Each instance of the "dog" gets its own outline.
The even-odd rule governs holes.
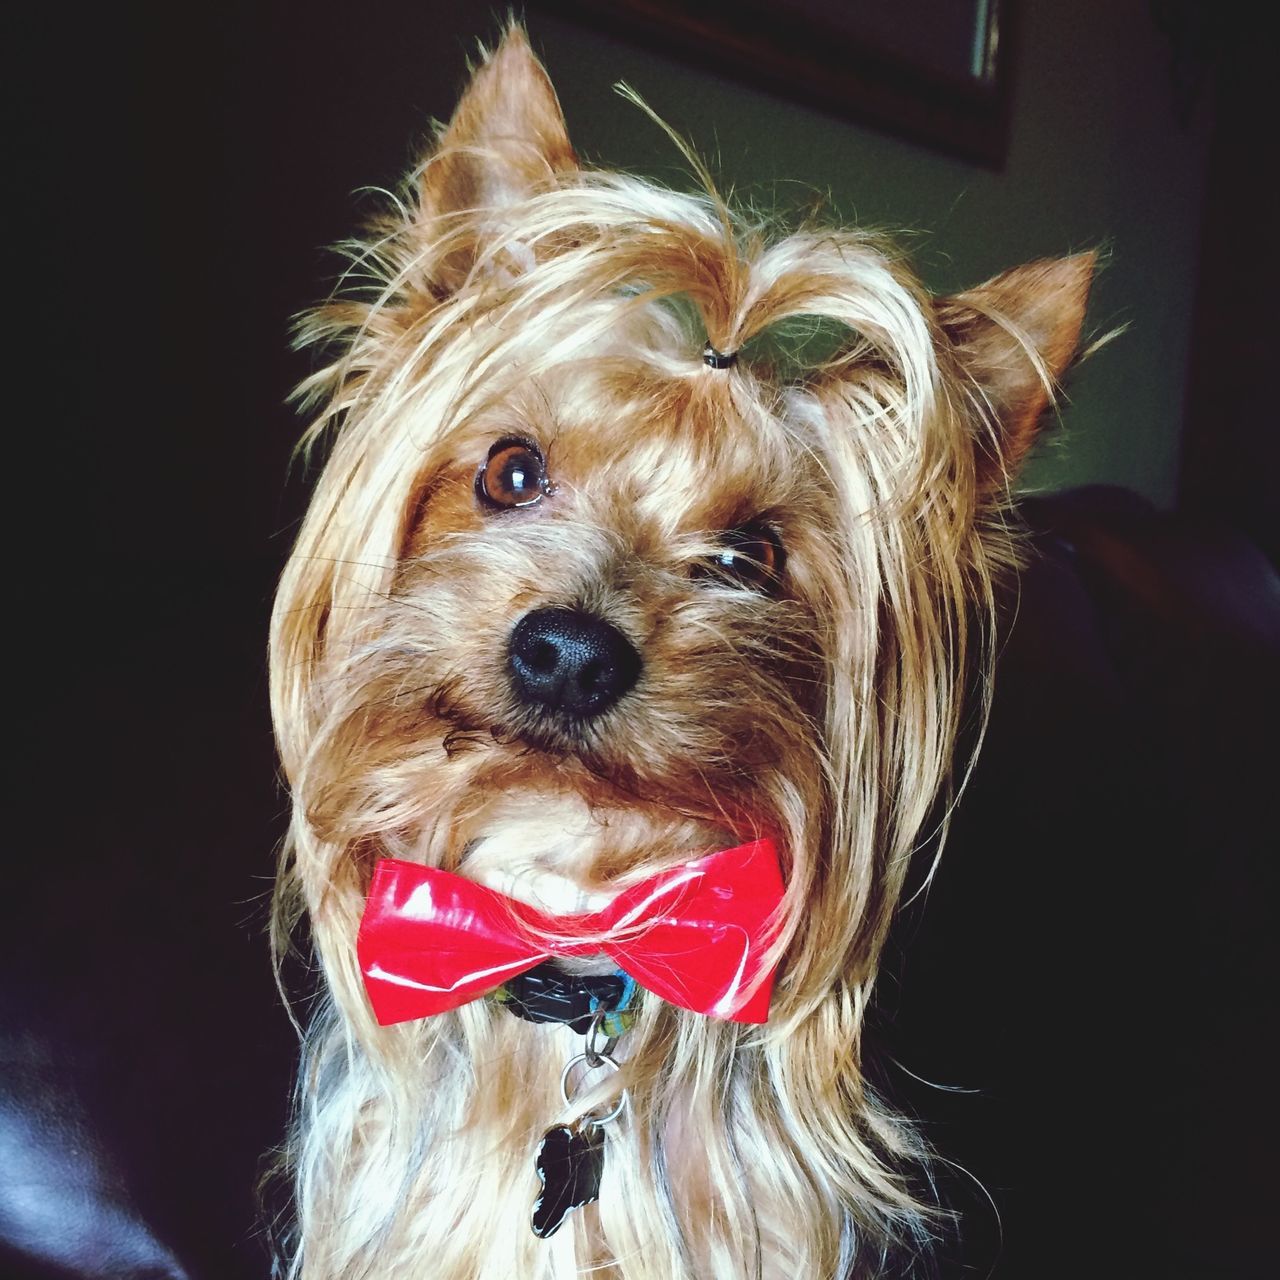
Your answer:
[[[354,248],[347,285],[303,322],[302,339],[329,352],[300,392],[312,416],[305,441],[328,454],[279,589],[271,631],[272,713],[294,810],[275,903],[278,950],[305,918],[322,980],[305,1038],[286,1162],[296,1211],[282,1242],[281,1274],[316,1280],[418,1276],[441,1280],[554,1280],[583,1273],[625,1280],[880,1276],[926,1255],[939,1227],[924,1141],[867,1083],[862,1032],[882,949],[913,851],[945,818],[969,759],[955,759],[963,706],[984,707],[990,684],[995,587],[1020,558],[1010,485],[1077,350],[1095,258],[1086,254],[1023,265],[955,297],[932,298],[892,246],[861,231],[808,225],[785,235],[734,214],[713,189],[686,195],[578,162],[549,78],[515,24],[478,66],[449,124],[389,211]]]

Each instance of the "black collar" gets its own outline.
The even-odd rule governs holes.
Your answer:
[[[497,998],[513,1014],[530,1022],[566,1024],[579,1034],[586,1033],[596,1012],[620,1010],[629,999],[634,984],[621,971],[610,974],[578,974],[566,972],[553,961],[546,961],[506,982],[498,991]]]

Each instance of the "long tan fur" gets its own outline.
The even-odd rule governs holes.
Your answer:
[[[936,1223],[918,1198],[924,1149],[909,1126],[881,1105],[864,1083],[861,1032],[885,935],[912,851],[948,784],[965,676],[989,670],[993,579],[1016,558],[1003,513],[1008,475],[1076,345],[1091,259],[1038,264],[937,304],[886,246],[853,230],[809,230],[776,240],[734,219],[713,195],[683,195],[577,164],[545,74],[516,27],[479,69],[455,118],[398,207],[355,249],[351,289],[309,318],[304,336],[335,353],[303,391],[329,456],[280,588],[271,634],[272,706],[295,811],[278,893],[278,939],[306,914],[325,992],[307,1028],[288,1158],[297,1220],[284,1245],[286,1274],[314,1280],[423,1276],[438,1280],[549,1280],[584,1272],[617,1280],[875,1276],[891,1254],[925,1250]],[[558,1093],[559,1070],[579,1042],[565,1029],[525,1024],[486,1001],[419,1023],[379,1029],[363,995],[353,945],[373,862],[387,854],[440,865],[549,907],[579,907],[659,869],[759,832],[778,837],[788,886],[777,946],[783,961],[768,1025],[754,1028],[702,1018],[647,997],[619,1050],[631,1109],[609,1129],[602,1195],[548,1242],[528,1230],[537,1137],[567,1113]],[[621,629],[644,655],[641,681],[611,712],[574,733],[539,733],[508,687],[506,639],[528,609],[565,603],[589,609]],[[555,491],[535,508],[492,515],[478,509],[472,485],[491,442],[515,433],[542,447]],[[767,521],[787,549],[781,589],[767,594],[698,573],[724,529]],[[844,335],[801,373],[745,355],[727,371],[705,366],[702,343],[734,352],[795,320]]]

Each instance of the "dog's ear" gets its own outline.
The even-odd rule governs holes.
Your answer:
[[[556,184],[562,176],[578,171],[578,161],[569,140],[563,114],[547,73],[533,53],[521,26],[511,25],[496,50],[487,56],[475,72],[437,148],[422,170],[421,209],[428,223],[472,223],[477,247],[486,229],[499,223],[502,208]],[[445,281],[456,287],[471,264],[467,251],[451,253]]]
[[[986,491],[1001,488],[1018,469],[1035,440],[1040,420],[1076,354],[1097,255],[1085,253],[1065,258],[1039,260],[1008,271],[975,288],[936,302],[938,320],[965,372],[990,409],[999,439],[979,446],[979,482]]]

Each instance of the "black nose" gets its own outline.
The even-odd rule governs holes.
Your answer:
[[[509,640],[510,669],[516,693],[524,702],[581,719],[593,717],[605,711],[635,685],[641,666],[640,656],[623,633],[603,619],[575,609],[549,608],[532,611],[519,620]]]

